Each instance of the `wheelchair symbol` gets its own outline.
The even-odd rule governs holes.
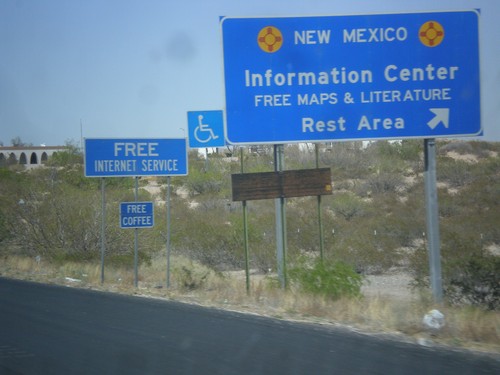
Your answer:
[[[219,138],[219,136],[214,134],[213,130],[210,128],[209,124],[203,124],[203,115],[198,115],[198,125],[195,129],[194,132],[194,136],[197,141],[201,143],[206,143],[212,140],[214,140]]]

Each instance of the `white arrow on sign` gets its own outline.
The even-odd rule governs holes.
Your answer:
[[[438,125],[441,121],[445,127],[448,128],[449,124],[449,108],[432,108],[428,109],[435,115],[427,124],[432,129],[436,128],[437,124]]]

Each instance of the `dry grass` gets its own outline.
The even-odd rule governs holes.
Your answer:
[[[172,257],[171,288],[165,288],[166,272],[166,259],[158,255],[149,265],[141,265],[139,272],[139,288],[134,288],[133,269],[107,266],[105,272],[105,284],[100,284],[100,265],[88,263],[68,263],[58,266],[46,262],[24,257],[12,257],[0,259],[0,275],[4,276],[48,283],[55,283],[87,288],[170,299],[280,318],[306,321],[327,324],[342,324],[373,333],[378,332],[398,334],[405,338],[415,340],[424,339],[435,343],[491,352],[500,353],[500,313],[471,307],[461,308],[446,306],[437,307],[446,315],[446,327],[437,333],[430,333],[424,329],[421,322],[424,314],[434,307],[429,296],[407,300],[378,296],[371,296],[359,299],[344,299],[332,301],[324,297],[307,295],[293,288],[284,291],[277,287],[277,280],[259,275],[252,275],[250,294],[246,292],[244,275],[224,274],[216,273],[183,257]]]

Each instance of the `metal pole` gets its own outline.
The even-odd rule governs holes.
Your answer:
[[[247,201],[243,201],[242,203],[243,207],[243,218],[244,234],[244,238],[245,260],[245,266],[246,284],[246,288],[247,294],[250,294],[250,283],[249,262],[249,258],[248,237],[248,229],[247,208]]]
[[[134,228],[134,287],[138,288],[138,228]],[[135,201],[138,202],[138,177],[135,177]]]
[[[324,244],[323,227],[321,210],[322,202],[322,196],[318,194],[317,199],[317,208],[319,233],[320,257],[321,261],[323,261],[324,257]],[[319,144],[315,142],[315,151],[316,167],[318,170],[319,166]]]
[[[276,199],[275,198],[276,236],[278,277],[282,288],[286,288],[287,284],[286,269],[286,223],[285,200],[284,196]],[[276,173],[284,170],[284,145],[274,145],[274,165]]]
[[[250,294],[250,284],[249,263],[249,259],[248,236],[248,230],[247,207],[247,201],[242,201],[243,216],[243,220],[244,240],[245,262],[246,287],[247,294]],[[240,147],[240,159],[241,173],[244,174],[243,147]]]
[[[105,232],[106,210],[105,187],[105,179],[101,177],[101,191],[102,205],[101,212],[102,210],[101,221],[102,219],[101,226],[101,284],[105,283],[104,282],[104,266],[105,244]]]
[[[287,239],[286,216],[286,211],[285,198],[281,196],[280,201],[280,212],[282,224],[281,227],[281,233],[282,241],[281,239],[282,247],[282,273],[283,273],[282,277],[283,279],[282,284],[282,288],[285,289],[287,288],[287,264],[286,260],[287,256]]]
[[[208,148],[205,148],[206,155],[205,166],[205,173],[209,172],[208,171],[209,166],[208,155]]]
[[[170,259],[171,251],[170,240],[171,234],[170,227],[171,223],[170,200],[171,178],[170,176],[167,176],[167,196],[166,200],[167,212],[167,239],[166,243],[167,261],[166,285],[167,288],[170,288]]]
[[[437,303],[442,303],[443,297],[441,269],[440,248],[439,223],[438,216],[438,202],[436,176],[436,148],[435,139],[424,139],[425,167],[425,188],[426,210],[428,241],[428,248],[431,286],[434,300]]]

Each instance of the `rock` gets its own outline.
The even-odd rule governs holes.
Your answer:
[[[77,283],[81,282],[81,280],[72,278],[70,277],[65,277],[65,280],[69,282],[72,282]]]
[[[427,329],[434,330],[440,330],[445,324],[445,320],[444,316],[439,310],[433,309],[426,314],[423,319],[423,324]]]
[[[432,347],[433,346],[433,342],[429,339],[421,337],[417,339],[417,343],[422,346],[428,347]]]

